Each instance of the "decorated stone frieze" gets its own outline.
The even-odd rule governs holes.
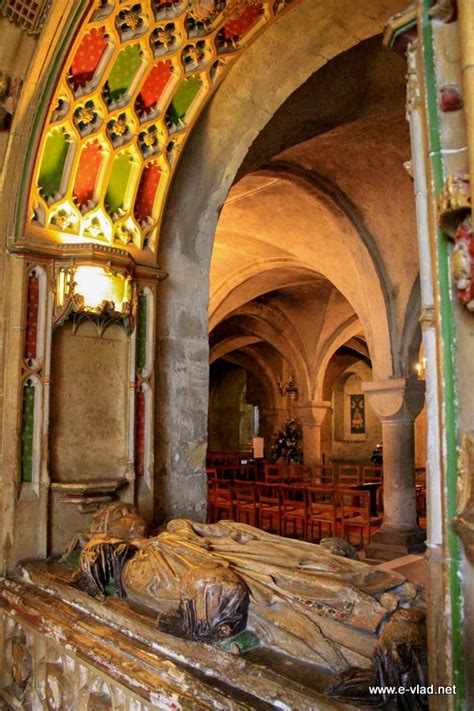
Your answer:
[[[474,312],[474,241],[471,211],[471,188],[469,175],[463,174],[448,177],[438,198],[439,222],[444,232],[454,239],[454,248],[452,252],[450,262],[453,281],[459,299],[470,312]]]

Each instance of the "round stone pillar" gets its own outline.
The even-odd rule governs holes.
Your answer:
[[[321,463],[321,426],[331,406],[330,401],[310,401],[294,407],[294,417],[302,424],[303,440],[304,463],[309,466]]]
[[[369,400],[369,404],[381,421],[382,427],[384,487],[384,521],[380,530],[372,538],[371,544],[366,548],[367,557],[388,560],[424,550],[425,534],[417,525],[416,514],[415,462],[414,441],[414,422],[423,407],[425,382],[413,379],[395,379],[386,381],[363,383],[362,388]]]

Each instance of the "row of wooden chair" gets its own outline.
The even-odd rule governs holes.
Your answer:
[[[262,469],[254,463],[207,466],[207,473],[215,478],[224,479],[245,479],[251,481],[261,480],[270,483],[282,483],[293,484],[302,483],[318,485],[322,484],[357,485],[377,481],[382,483],[382,469],[376,466],[342,465],[336,471],[333,465],[319,465],[307,466],[296,464],[289,465],[279,464],[272,464],[265,462]]]
[[[315,465],[308,467],[301,465],[291,465],[271,464],[265,463],[263,474],[265,482],[306,483],[322,484],[357,485],[377,481],[382,483],[383,476],[381,467],[369,465],[362,467],[358,465],[339,465],[337,471],[333,465]]]
[[[349,538],[351,528],[359,528],[361,546],[364,542],[364,532],[370,543],[371,527],[381,524],[381,517],[370,515],[370,495],[368,491],[357,489],[340,487],[336,489],[330,485],[309,486],[239,480],[230,481],[209,477],[208,482],[209,521],[214,522],[223,518],[244,522],[286,536],[291,527],[291,535],[296,536],[299,530],[304,540],[314,541],[316,529],[320,539],[324,528],[329,536],[336,536],[339,523],[342,535]]]

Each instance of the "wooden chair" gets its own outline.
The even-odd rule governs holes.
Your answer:
[[[371,482],[378,481],[382,484],[383,478],[383,471],[381,466],[369,465],[363,467],[362,472],[362,479],[361,483]]]
[[[235,519],[234,492],[233,482],[225,479],[221,479],[217,478],[214,485],[215,489],[214,502],[214,513],[216,521],[222,518]],[[223,512],[228,515],[222,517],[222,511]]]
[[[234,480],[234,492],[235,496],[234,501],[235,521],[241,521],[241,516],[244,515],[244,523],[250,524],[259,527],[259,512],[255,484],[246,480]]]
[[[266,483],[260,482],[256,484],[257,503],[259,511],[259,524],[262,529],[277,533],[281,535],[282,526],[281,515],[281,505],[280,484]],[[268,520],[269,525],[269,529],[265,529],[265,521]]]
[[[339,486],[345,486],[356,485],[360,483],[360,469],[358,465],[339,465],[339,475],[338,480]]]
[[[301,464],[290,464],[287,469],[287,482],[290,484],[302,484],[307,482],[308,478],[308,468]]]
[[[256,468],[255,464],[245,463],[246,464],[241,463],[239,466],[239,473],[238,480],[255,481],[256,479]]]
[[[215,486],[216,476],[216,472],[215,468],[210,467],[206,467],[207,481],[207,499],[208,507],[207,522],[211,523],[215,522],[215,510],[216,490]]]
[[[308,539],[311,543],[314,538],[314,528],[318,527],[318,539],[322,538],[322,525],[327,526],[329,535],[335,536],[337,524],[337,508],[334,489],[329,485],[320,485],[322,486],[307,487],[307,527]]]
[[[334,486],[334,469],[332,465],[326,464],[320,465],[313,465],[310,469],[310,474],[309,479],[312,486],[326,485],[326,484]]]
[[[281,483],[285,481],[287,475],[286,466],[279,464],[271,464],[266,462],[264,465],[264,479],[265,483]]]
[[[340,487],[337,492],[337,499],[341,517],[342,529],[342,537],[347,539],[350,543],[350,527],[360,528],[360,542],[362,547],[364,544],[364,531],[366,532],[369,544],[371,539],[371,526],[377,525],[382,523],[382,517],[370,515],[370,492],[361,489],[347,488]]]
[[[296,536],[299,522],[301,524],[302,536],[304,541],[306,538],[307,509],[307,492],[305,486],[295,485],[280,485],[281,497],[281,519],[282,535],[287,535],[287,525],[291,522],[293,530],[293,536]]]

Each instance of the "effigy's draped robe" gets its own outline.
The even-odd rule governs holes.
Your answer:
[[[339,672],[351,666],[368,667],[371,663],[381,624],[398,605],[410,605],[417,596],[417,589],[397,573],[377,570],[364,563],[335,556],[320,546],[273,535],[247,525],[224,520],[216,524],[202,524],[183,519],[177,519],[169,523],[166,531],[156,537],[141,542],[139,552],[126,564],[123,580],[129,598],[156,611],[177,610],[181,597],[183,575],[193,567],[205,568],[217,564],[228,566],[244,580],[250,592],[248,627],[256,633],[264,645],[296,658]]]

